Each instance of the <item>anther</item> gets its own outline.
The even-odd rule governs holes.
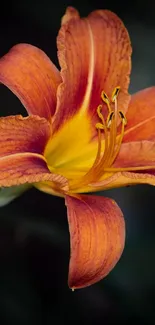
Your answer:
[[[84,176],[83,176],[78,180],[71,182],[71,187],[72,191],[89,184],[95,182],[101,178],[105,171],[111,171],[111,170],[115,171],[117,168],[112,167],[114,162],[116,158],[119,153],[123,139],[124,134],[125,126],[127,122],[126,118],[123,112],[118,110],[117,99],[120,89],[119,85],[113,89],[112,95],[110,99],[104,91],[102,91],[101,96],[102,101],[105,103],[108,109],[108,116],[105,120],[104,113],[105,115],[105,107],[103,107],[103,103],[96,108],[97,115],[99,119],[99,122],[95,124],[96,130],[97,128],[98,144],[97,149],[96,156],[93,163],[91,167]],[[117,118],[119,117],[121,121],[121,129],[119,129],[119,133],[117,133],[117,126],[119,125]],[[104,133],[104,137],[102,137],[102,132]],[[114,106],[111,110],[111,103],[113,107]],[[104,144],[102,147],[102,142]]]
[[[108,129],[109,128],[110,128],[112,121],[112,120],[114,116],[114,111],[113,111],[108,115],[106,123]]]
[[[121,120],[125,127],[127,124],[127,120],[123,112],[121,111],[119,111],[119,115],[121,119]]]
[[[110,101],[107,95],[103,90],[101,93],[101,98],[103,101],[104,102],[107,104],[110,104]]]
[[[97,124],[95,125],[96,129],[104,130],[104,128],[103,124],[99,123],[95,123]]]
[[[114,103],[116,100],[118,96],[120,90],[120,86],[116,86],[118,87],[115,87],[112,94],[111,101]]]

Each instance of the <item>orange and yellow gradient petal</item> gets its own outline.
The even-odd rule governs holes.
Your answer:
[[[50,182],[51,186],[55,189],[58,187],[66,188],[67,180],[62,176],[51,173],[49,169],[45,158],[43,155],[44,148],[50,136],[51,132],[51,126],[49,122],[45,119],[37,116],[31,116],[24,118],[21,116],[11,116],[9,117],[0,118],[0,187],[7,187],[24,184],[35,184],[36,186],[40,182]]]
[[[106,103],[102,101],[101,94],[103,90],[107,95],[111,96],[113,90],[119,85],[122,88],[118,98],[118,105],[121,105],[121,110],[126,111],[130,97],[128,93],[129,77],[131,65],[131,48],[129,36],[124,26],[118,17],[114,14],[108,11],[97,11],[88,16],[85,20],[80,18],[76,10],[72,8],[68,8],[65,16],[63,17],[62,24],[58,37],[58,53],[61,70],[61,74],[63,82],[58,87],[56,112],[53,118],[53,133],[51,138],[48,143],[44,153],[49,165],[50,170],[63,174],[69,178],[79,177],[90,169],[95,158],[98,149],[97,138],[97,131],[95,125],[98,120],[97,108],[102,102],[102,114],[107,117],[109,112]]]
[[[93,127],[94,125],[92,121],[96,115],[96,108],[101,102],[100,96],[103,89],[109,97],[114,88],[119,85],[122,90],[118,100],[121,110],[126,110],[131,96],[128,94],[129,78],[131,67],[131,46],[129,36],[125,27],[119,18],[112,12],[104,10],[92,12],[87,18],[80,19],[77,11],[72,8],[68,8],[66,12],[65,16],[62,20],[63,23],[58,35],[57,43],[58,47],[58,56],[61,69],[62,82],[58,88],[56,113],[53,120],[54,133],[61,128],[63,124],[75,115],[80,114],[88,116],[89,121]],[[107,107],[105,106],[105,113],[107,113]]]

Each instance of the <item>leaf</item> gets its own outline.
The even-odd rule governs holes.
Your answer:
[[[23,184],[25,185],[13,186],[9,188],[5,188],[5,187],[0,188],[0,207],[2,207],[8,204],[15,199],[21,195],[27,190],[31,187],[30,184]]]

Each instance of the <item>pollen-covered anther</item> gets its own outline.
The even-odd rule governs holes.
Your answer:
[[[117,98],[120,91],[120,86],[116,86],[118,87],[115,87],[112,93],[111,100],[113,103],[115,102]]]
[[[103,90],[101,93],[101,98],[106,104],[108,102],[110,105],[110,101],[107,95]]]
[[[127,124],[127,120],[123,112],[121,111],[119,111],[119,115],[121,120],[125,127]]]
[[[103,102],[107,105],[109,112],[110,114],[111,109],[110,104],[110,100],[106,93],[103,91],[101,93],[101,98]]]
[[[110,128],[112,121],[112,120],[114,117],[114,111],[112,111],[108,116],[106,122],[107,128]]]
[[[117,99],[118,96],[120,91],[120,86],[118,86],[114,88],[114,89],[111,96],[111,100],[110,101],[107,95],[104,91],[102,91],[101,96],[102,100],[106,103],[109,113],[105,123],[105,121],[103,115],[101,111],[103,105],[99,105],[97,109],[97,113],[102,122],[103,123],[98,123],[97,122],[96,127],[98,130],[98,144],[97,159],[95,159],[95,164],[92,166],[91,171],[94,167],[94,173],[96,177],[96,178],[100,178],[106,169],[111,167],[113,164],[120,150],[120,149],[124,134],[124,128],[127,123],[126,117],[125,116],[123,112],[118,110]],[[103,129],[104,135],[104,152],[101,152],[101,133]],[[122,126],[121,128],[121,132],[117,135],[118,118],[120,118]],[[114,107],[112,110],[111,108],[114,103]]]
[[[103,124],[98,122],[98,124],[97,122],[95,126],[96,128],[96,129],[100,130],[104,130],[104,125]]]
[[[102,91],[101,96],[102,100],[106,103],[109,113],[107,118],[105,122],[105,120],[102,111],[102,105],[97,106],[97,112],[99,119],[100,117],[101,122],[97,123],[96,127],[98,131],[98,149],[96,158],[91,170],[93,169],[96,173],[96,177],[100,177],[104,171],[105,168],[112,166],[112,165],[116,158],[119,152],[123,138],[124,134],[124,128],[127,123],[126,117],[122,111],[118,111],[117,102],[117,98],[120,91],[120,86],[118,86],[114,88],[114,89],[111,96],[111,102],[109,99],[107,95],[104,91]],[[101,149],[101,138],[101,132],[104,132],[104,140],[105,146],[104,151],[102,154]],[[121,131],[120,134],[117,134],[117,124],[118,118],[120,118],[122,125]],[[114,102],[114,109],[111,109],[111,104],[112,106]]]
[[[108,114],[107,118],[104,117],[105,111],[103,105],[99,105],[96,110],[97,114],[99,118],[100,122],[96,123],[95,126],[97,130],[98,138],[98,144],[97,149],[96,156],[92,165],[88,172],[79,180],[72,185],[72,190],[73,190],[80,186],[81,187],[91,183],[95,182],[102,177],[103,173],[111,169],[112,166],[120,150],[124,134],[124,129],[127,122],[126,118],[123,112],[118,109],[117,102],[117,98],[120,91],[120,86],[115,87],[110,99],[104,91],[102,91],[101,96],[102,101],[105,103],[108,109]],[[118,119],[122,120],[121,121],[121,129],[118,135],[118,132],[117,134]]]

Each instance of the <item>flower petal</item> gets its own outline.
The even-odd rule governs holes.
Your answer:
[[[140,184],[146,184],[155,185],[155,142],[151,141],[141,141],[137,142],[133,142],[127,143],[122,144],[121,149],[117,158],[115,162],[111,168],[110,167],[108,173],[106,169],[101,179],[97,182],[89,185],[89,191],[102,190],[129,185]],[[81,190],[85,193],[85,188]]]
[[[128,171],[122,170],[121,178],[121,182],[124,182],[119,186],[125,185],[125,182],[129,182],[129,184],[134,184],[134,183],[138,184],[143,183],[148,184],[155,185],[155,142],[151,141],[136,141],[138,142],[134,142],[126,143],[122,144],[121,149],[117,158],[113,166],[113,167],[118,168],[126,168],[127,170]],[[136,168],[135,172],[134,168]]]
[[[43,51],[36,47],[28,44],[18,44],[12,48],[9,52],[0,59],[0,82],[7,86],[21,101],[27,110],[29,114],[33,114],[42,117],[44,117],[50,120],[52,114],[54,114],[56,105],[56,94],[57,88],[61,80],[60,73]]]
[[[123,143],[121,147],[120,151],[112,167],[124,168],[125,167],[139,167],[154,166],[155,168],[155,142],[151,141],[139,141],[135,142]]]
[[[71,7],[69,6],[66,11],[63,17],[62,16],[61,25],[63,25],[67,23],[71,20],[81,19],[80,18],[80,16],[78,11],[73,7]]]
[[[66,196],[66,202],[68,213],[68,218],[71,240],[71,255],[69,271],[69,285],[72,289],[86,287],[100,280],[109,273],[118,261],[123,251],[125,238],[125,225],[122,213],[118,206],[112,199],[96,196],[79,195],[75,197]]]
[[[138,92],[132,96],[126,116],[127,120],[127,124],[125,130],[125,134],[123,140],[123,142],[137,141],[144,140],[154,140],[155,138],[155,87],[152,87],[148,88]]]
[[[51,135],[51,125],[46,119],[35,116],[31,116],[24,118],[21,116],[8,116],[10,117],[0,118],[0,186],[8,187],[27,183],[36,183],[34,185],[41,190],[53,194],[58,195],[58,189],[62,188],[64,189],[68,189],[66,179],[58,174],[51,173],[46,164],[46,159],[42,155],[44,151],[46,143]]]
[[[51,128],[50,124],[46,119],[35,116],[31,116],[24,118],[19,115],[15,116],[0,118],[0,157],[17,153],[27,152],[31,152],[41,154],[43,153],[45,146],[51,134]]]
[[[58,56],[61,68],[61,72],[63,83],[58,86],[58,101],[54,124],[55,131],[63,124],[63,122],[70,118],[78,112],[89,113],[90,118],[96,116],[96,108],[101,102],[101,91],[104,90],[110,98],[113,91],[116,86],[121,86],[121,91],[118,98],[118,104],[122,110],[127,108],[130,97],[128,94],[129,76],[131,67],[130,59],[131,53],[131,47],[128,34],[124,26],[118,17],[112,12],[105,10],[94,11],[85,19],[80,19],[78,13],[72,8],[68,8],[67,13],[62,21],[63,23],[58,36]],[[105,108],[107,115],[107,108]]]
[[[44,159],[44,157],[38,154],[30,153],[24,153],[22,154],[16,154],[0,158],[0,187],[8,187],[16,185],[26,184],[31,183],[42,182],[46,181],[50,182],[56,186],[65,186],[67,183],[63,176],[53,174],[50,172]]]
[[[103,178],[103,179],[98,182],[91,184],[87,188],[83,189],[83,193],[86,192],[94,192],[116,188],[132,185],[143,184],[147,184],[155,186],[155,177],[154,170],[150,170],[134,172],[128,172],[128,171],[105,174]]]

